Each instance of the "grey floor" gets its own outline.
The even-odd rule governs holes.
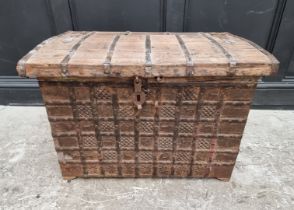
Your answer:
[[[178,209],[236,209],[240,210],[265,209],[294,209],[294,111],[271,111],[255,110],[251,111],[242,142],[240,153],[230,182],[224,182],[216,180],[184,179],[77,179],[68,183],[61,178],[55,152],[51,138],[46,113],[44,107],[8,107],[0,106],[0,146],[1,150],[0,157],[0,209]]]

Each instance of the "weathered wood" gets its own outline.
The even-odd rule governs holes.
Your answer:
[[[261,48],[249,41],[239,37],[226,33],[152,33],[92,32],[90,37],[83,38],[89,32],[69,32],[52,38],[39,45],[19,62],[17,68],[20,75],[30,77],[130,77],[134,76],[149,77],[159,76],[168,77],[205,76],[210,76],[214,75],[223,76],[263,76],[272,74],[276,71],[278,63],[276,59],[270,54]],[[71,50],[76,47],[77,49]]]
[[[235,163],[253,95],[258,79],[264,75],[270,75],[276,71],[278,61],[270,54],[253,43],[228,33],[164,33],[100,32],[68,32],[47,40],[39,45],[19,62],[17,69],[21,76],[34,77],[38,78],[43,98],[47,111],[63,177],[69,179],[76,177],[213,177],[223,180],[229,180]]]
[[[183,78],[164,78],[160,81],[151,78],[143,82],[143,88],[146,92],[146,99],[140,111],[133,103],[133,96],[134,92],[133,79],[121,78],[102,78],[96,81],[40,81],[40,85],[52,130],[53,136],[64,178],[73,177],[215,177],[221,179],[229,179],[239,150],[239,146],[256,83],[258,78],[204,77],[195,79]]]
[[[68,63],[69,61],[76,52],[80,46],[82,42],[86,39],[91,35],[94,33],[92,32],[90,33],[88,33],[85,35],[74,45],[73,46],[69,51],[69,53],[65,56],[61,62],[61,71],[63,76],[68,76]]]

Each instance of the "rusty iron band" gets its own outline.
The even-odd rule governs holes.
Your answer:
[[[184,54],[186,61],[186,68],[187,76],[192,76],[193,74],[193,63],[191,55],[188,49],[180,35],[177,34],[175,35],[182,50]]]
[[[110,74],[111,70],[111,62],[114,51],[117,43],[120,37],[120,35],[115,35],[114,39],[113,39],[109,48],[107,52],[107,55],[104,62],[104,73],[106,74]]]
[[[122,176],[121,159],[120,139],[120,133],[118,115],[119,115],[118,111],[119,111],[118,97],[116,93],[112,95],[112,105],[113,117],[115,128],[114,130],[116,142],[117,157],[117,161],[118,175],[120,177]]]
[[[279,65],[279,61],[270,53],[261,47],[257,44],[249,40],[244,39],[246,38],[240,37],[235,36],[237,35],[231,35],[246,42],[258,50],[267,57],[270,61],[271,62],[273,63],[272,68],[273,71],[276,72],[278,71]]]
[[[97,151],[98,155],[97,159],[99,160],[98,163],[101,163],[101,157],[102,157],[101,153],[101,149],[103,144],[102,145],[102,140],[99,127],[100,122],[99,118],[99,114],[98,114],[96,101],[95,94],[95,86],[96,85],[92,84],[90,86],[90,100],[92,112],[95,124],[95,133],[97,144]],[[100,166],[101,175],[104,176],[105,176],[104,170],[103,166]]]
[[[152,64],[151,53],[151,42],[150,35],[146,35],[145,42],[145,72],[147,75],[151,73]]]
[[[84,175],[88,175],[88,172],[86,166],[85,154],[84,153],[83,145],[81,133],[80,124],[78,117],[78,112],[77,108],[75,92],[74,87],[72,87],[70,83],[68,85],[70,102],[72,109],[74,118],[76,134],[77,136],[79,150],[80,158],[80,160],[82,164],[83,173]]]
[[[178,109],[176,109],[175,118],[175,127],[172,140],[172,163],[171,176],[174,176],[175,171],[176,153],[177,145],[177,141],[179,134],[180,116],[181,111],[182,107],[183,92],[183,88],[181,87],[180,87],[177,92],[176,101],[176,107],[178,107]]]
[[[200,33],[201,35],[205,37],[220,50],[221,50],[221,52],[225,55],[229,62],[229,73],[233,75],[235,70],[233,68],[236,66],[237,62],[235,58],[218,42],[211,34],[204,33]]]
[[[81,38],[70,50],[68,54],[64,57],[60,65],[61,66],[61,70],[62,76],[68,76],[68,63],[73,55],[74,55],[77,50],[80,46],[82,42],[92,35],[95,32],[90,32],[88,33]]]
[[[200,119],[200,115],[199,112],[202,101],[202,98],[204,94],[204,88],[201,86],[200,86],[197,98],[198,101],[195,109],[196,117],[194,125],[193,139],[192,144],[192,153],[190,163],[190,171],[189,176],[192,177],[193,177],[193,167],[195,152],[197,148],[196,144],[198,139],[198,124]]]

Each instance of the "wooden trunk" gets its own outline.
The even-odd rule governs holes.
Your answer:
[[[273,74],[277,69],[278,63],[273,56],[251,42],[227,33],[185,33],[181,34],[155,33],[74,32],[67,32],[42,43],[20,60],[17,68],[20,75],[38,78],[51,127],[54,141],[63,177],[68,180],[77,177],[213,177],[227,181],[230,177],[239,151],[239,147],[257,81],[261,76]]]

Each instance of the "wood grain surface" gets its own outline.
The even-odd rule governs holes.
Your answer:
[[[33,77],[127,77],[140,76],[145,78],[157,76],[170,77],[203,76],[261,76],[270,75],[276,72],[278,67],[279,62],[269,53],[255,44],[243,38],[227,33],[154,33],[132,32],[76,32],[70,31],[51,38],[40,44],[20,60],[17,66],[17,69],[20,76]]]

